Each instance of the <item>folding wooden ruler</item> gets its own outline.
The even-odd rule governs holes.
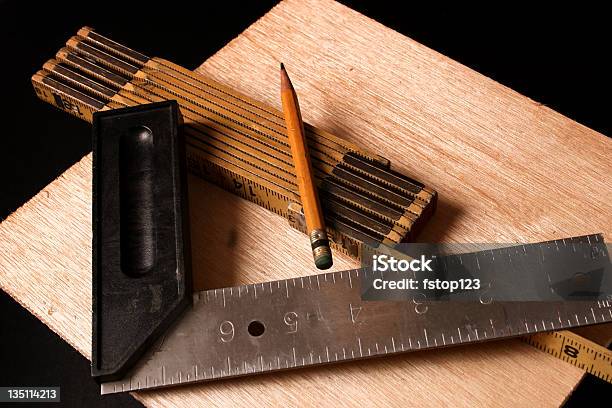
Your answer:
[[[187,163],[191,171],[225,189],[287,218],[292,226],[306,232],[282,112],[246,97],[225,86],[163,59],[147,57],[96,33],[85,27],[32,77],[32,82],[39,98],[81,119],[92,122],[92,112],[172,99],[178,101],[184,121],[184,130],[187,140]],[[306,124],[309,147],[333,248],[356,258],[360,258],[363,243],[391,245],[411,240],[431,216],[436,206],[437,193],[421,183],[391,169],[389,161],[330,134]]]

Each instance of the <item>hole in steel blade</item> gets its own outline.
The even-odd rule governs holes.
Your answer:
[[[265,327],[263,323],[258,321],[253,321],[249,324],[248,329],[248,331],[250,335],[254,337],[258,337],[262,335],[265,331]]]

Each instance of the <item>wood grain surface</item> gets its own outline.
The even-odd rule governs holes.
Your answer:
[[[339,4],[328,1],[284,1],[202,65],[199,71],[248,95],[280,108],[278,93],[278,62],[284,61],[299,94],[304,120],[390,158],[394,167],[439,191],[438,212],[418,239],[422,241],[469,242],[537,241],[598,232],[612,241],[612,142],[607,138]],[[582,371],[516,340],[394,356],[393,357],[133,394],[147,406],[265,405],[306,406],[352,406],[375,405],[416,406],[560,406],[582,376]],[[90,357],[91,333],[91,156],[85,157],[0,224],[0,286],[86,357]],[[286,220],[192,176],[189,181],[195,280],[198,288],[212,288],[316,273],[306,237],[288,227]],[[356,266],[353,260],[336,254],[334,271]]]

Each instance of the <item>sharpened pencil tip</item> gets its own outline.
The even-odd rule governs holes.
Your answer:
[[[281,91],[282,90],[287,90],[292,88],[292,86],[286,70],[283,63],[281,61],[280,68]]]

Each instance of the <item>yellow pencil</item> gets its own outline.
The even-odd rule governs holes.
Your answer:
[[[331,251],[325,225],[324,217],[320,205],[305,137],[305,133],[296,93],[288,76],[283,64],[281,62],[281,100],[287,128],[288,136],[295,168],[299,193],[301,198],[308,234],[311,244],[315,264],[318,269],[329,269],[333,263]]]

